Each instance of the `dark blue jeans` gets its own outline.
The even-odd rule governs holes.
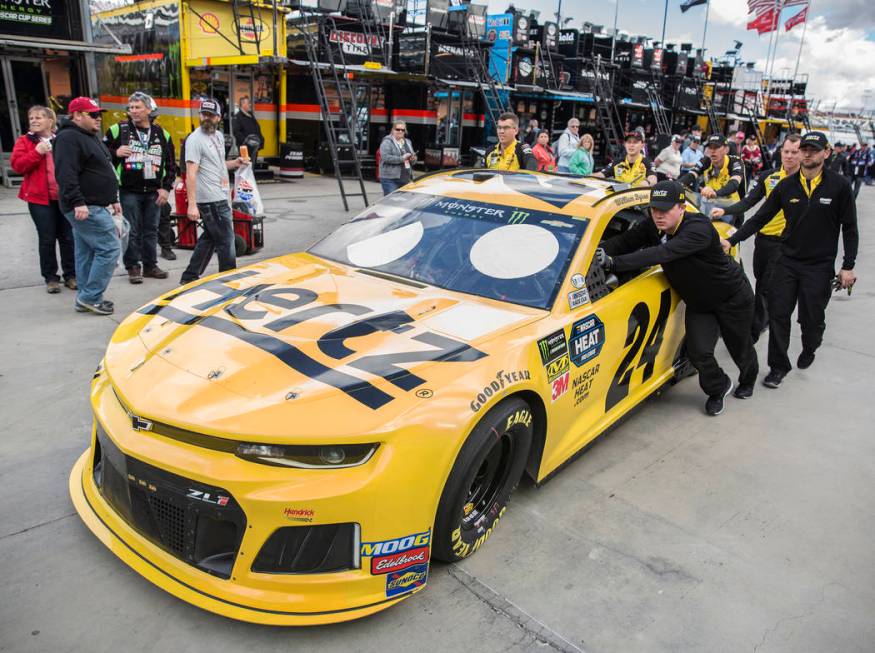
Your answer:
[[[161,208],[155,202],[157,198],[157,191],[144,193],[121,190],[120,197],[123,213],[130,225],[130,229],[128,245],[123,257],[123,262],[126,268],[130,269],[134,265],[142,264],[144,268],[148,270],[157,266],[157,249],[158,230]]]
[[[213,203],[197,203],[203,227],[203,231],[198,239],[188,266],[182,275],[181,280],[183,284],[196,280],[203,274],[214,252],[218,255],[219,267],[219,272],[234,269],[236,265],[233,226],[231,208],[227,200]]]
[[[384,196],[389,194],[400,188],[403,185],[400,179],[389,179],[381,178],[381,185],[384,195]]]
[[[120,254],[120,243],[113,218],[105,206],[88,205],[89,215],[84,221],[75,220],[73,210],[64,215],[72,226],[75,246],[75,257],[78,288],[77,299],[83,303],[98,304],[103,300],[103,295],[110,282]]]
[[[60,209],[57,201],[50,201],[48,205],[28,203],[28,207],[38,235],[38,248],[41,274],[46,282],[59,281],[56,242],[60,251],[61,267],[65,279],[76,279],[74,251],[74,242],[72,228]]]

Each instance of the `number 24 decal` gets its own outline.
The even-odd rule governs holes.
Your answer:
[[[605,412],[607,412],[628,396],[630,383],[633,372],[639,368],[643,368],[641,383],[645,382],[652,376],[655,366],[655,360],[663,342],[664,334],[671,307],[671,289],[664,289],[661,294],[657,317],[648,337],[647,333],[650,322],[650,310],[646,302],[638,302],[629,314],[625,347],[631,347],[621,361],[614,375],[606,395]],[[643,351],[637,365],[633,366],[633,362],[643,347]]]

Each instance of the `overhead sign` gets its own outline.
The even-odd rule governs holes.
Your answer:
[[[182,5],[189,15],[185,23],[188,31],[187,40],[188,50],[184,55],[184,59],[212,59],[259,56],[286,56],[286,51],[284,34],[280,33],[277,39],[278,54],[273,52],[273,18],[270,10],[265,8],[251,7],[252,15],[241,15],[237,21],[230,3],[216,2],[212,0],[192,0]],[[0,0],[1,4],[10,0]]]
[[[12,35],[51,38],[67,40],[83,40],[78,3],[62,0],[0,0],[0,33]]]

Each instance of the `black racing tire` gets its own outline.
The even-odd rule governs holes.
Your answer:
[[[235,255],[238,257],[244,256],[247,252],[247,246],[246,242],[243,237],[236,233],[234,239],[235,251]]]
[[[459,453],[444,488],[437,510],[432,550],[432,558],[448,562],[454,562],[468,557],[478,550],[491,534],[505,511],[508,500],[521,479],[531,446],[533,431],[533,415],[528,404],[520,398],[511,397],[503,401],[490,410],[474,428]]]

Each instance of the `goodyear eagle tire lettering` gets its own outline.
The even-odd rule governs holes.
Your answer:
[[[488,540],[504,513],[510,496],[521,478],[531,445],[533,430],[533,417],[527,403],[518,397],[512,397],[502,401],[484,415],[472,431],[459,453],[444,488],[437,510],[432,552],[432,558],[450,562],[461,560],[473,554]]]

